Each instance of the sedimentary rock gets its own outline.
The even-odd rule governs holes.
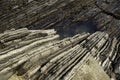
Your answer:
[[[46,78],[44,77],[51,79],[65,79],[70,77],[63,77],[70,69],[78,63],[81,59],[86,58],[85,56],[81,58],[85,53],[89,53],[94,59],[98,61],[99,65],[103,67],[104,71],[112,78],[116,78],[119,80],[120,76],[119,67],[120,67],[119,63],[120,57],[120,41],[119,43],[120,37],[120,25],[119,0],[20,0],[22,1],[16,0],[1,0],[0,3],[0,8],[1,6],[0,12],[0,61],[1,65],[0,70],[3,70],[3,72],[6,72],[6,70],[10,70],[6,75],[6,76],[10,76],[10,74],[14,74],[17,70],[18,74],[19,75],[25,78],[37,79]],[[82,23],[83,22],[89,25],[88,27],[94,26],[90,24],[94,23],[97,30],[98,30],[103,32],[90,33],[93,35],[87,34],[81,35],[77,35],[75,38],[65,39],[62,41],[58,40],[59,35],[53,30],[34,30],[37,29],[46,29],[55,28],[59,33],[64,31],[60,31],[59,28],[67,29],[63,27],[68,27],[69,29],[71,25],[74,24]],[[52,65],[58,65],[53,63],[55,62],[53,61],[59,62],[58,59],[60,59],[61,63],[56,67],[60,67],[58,68],[50,66]],[[42,60],[39,53],[39,48],[43,50],[44,53],[42,53],[43,57]],[[49,67],[52,67],[53,71],[55,71],[54,74],[51,74]],[[85,49],[85,52],[81,53],[80,54],[79,49]],[[18,68],[19,65],[19,70],[13,69],[11,68]],[[62,68],[62,60],[64,64],[65,62],[64,66]],[[53,50],[52,54],[49,49]],[[18,29],[19,28],[23,27],[22,28],[24,27],[24,29]],[[33,30],[28,30],[27,28],[31,29]],[[76,33],[80,33],[78,30]],[[34,52],[37,55],[33,55]],[[70,74],[75,73],[73,72],[71,73],[67,73]],[[65,45],[62,44],[65,42]],[[29,54],[29,56],[25,56]],[[52,59],[52,63],[50,62]],[[79,48],[75,48],[78,47],[79,45]],[[67,52],[72,51],[69,53]],[[68,64],[65,63],[69,62]],[[65,68],[68,67],[68,69]],[[89,37],[87,36],[90,35]],[[68,41],[70,40],[71,42]],[[73,54],[75,53],[76,55]],[[27,60],[30,59],[32,60]],[[8,67],[11,66],[13,67]],[[42,71],[43,73],[40,72]]]
[[[18,0],[1,0],[0,3],[0,8],[1,6],[0,11],[0,16],[4,15],[5,16],[4,14],[8,15],[8,14],[13,11],[17,11],[21,8],[19,7],[24,7],[22,6],[26,5],[32,1],[34,0],[20,0],[22,1]]]
[[[61,41],[56,40],[59,38],[59,37],[54,30],[29,30],[25,28],[17,30],[6,32],[5,31],[2,35],[1,33],[1,43],[2,43],[6,45],[5,48],[1,49],[0,58],[0,73],[1,79],[4,79],[4,76],[2,75],[9,73],[9,72],[13,73],[16,68],[19,67],[18,74],[23,75],[25,77],[31,78],[35,74],[38,72],[42,65],[43,65],[47,62],[52,58],[58,55],[62,52],[70,48],[86,38],[89,34],[88,33],[86,34],[81,35],[79,34],[71,38],[67,38]],[[9,45],[7,45],[5,44],[7,41],[11,41],[12,43]],[[27,35],[14,36],[17,34],[26,34],[27,31]],[[14,41],[18,39],[22,39],[20,41],[16,42]],[[31,36],[35,34],[40,36]],[[6,50],[7,48],[7,52]],[[47,35],[44,35],[45,34]],[[28,40],[29,39],[31,40]]]
[[[111,39],[107,33],[105,32],[101,32],[99,31],[90,35],[89,33],[79,34],[76,35],[70,38],[66,38],[62,40],[57,39],[59,38],[59,37],[53,29],[49,30],[29,30],[26,28],[21,28],[23,29],[14,30],[10,30],[7,32],[1,33],[1,43],[6,46],[4,46],[0,51],[0,79],[5,80],[15,78],[10,76],[17,76],[15,77],[20,78],[24,80],[26,79],[37,80],[66,80],[70,79],[74,80],[75,78],[75,74],[77,74],[78,69],[82,69],[83,66],[87,65],[92,64],[91,60],[89,63],[89,57],[92,57],[92,59],[97,61],[100,64],[98,65],[102,70],[102,67],[105,72],[103,72],[105,79],[105,80],[109,80],[109,77],[112,78],[119,78],[117,75],[113,76],[114,73],[119,75],[119,64],[116,65],[114,69],[113,68],[112,64],[114,64],[116,57],[119,53],[119,49],[118,51],[119,45],[119,41],[115,38]],[[27,33],[28,34],[23,36],[23,35],[19,37],[14,35],[19,34],[25,34]],[[4,44],[8,41],[8,43],[10,41],[13,42],[9,45]],[[96,76],[91,76],[91,80],[95,77]],[[37,36],[32,36],[35,34]],[[107,73],[109,76],[108,78]],[[82,77],[80,76],[81,77],[76,77],[78,78]],[[18,41],[14,41],[17,40],[19,40]],[[20,40],[17,39],[22,39]]]

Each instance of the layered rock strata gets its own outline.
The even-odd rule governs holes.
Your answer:
[[[107,41],[102,39],[100,43],[96,41],[100,39],[97,39],[90,42],[89,38],[87,43],[87,38],[84,42],[86,42],[86,43],[83,43],[84,47],[91,51],[96,52],[92,54],[95,58],[111,78],[115,78],[120,79],[120,68],[119,70],[120,64],[120,46],[119,48],[120,41],[119,43],[120,37],[120,21],[119,4],[119,0],[20,0],[1,0],[0,3],[0,8],[1,6],[0,13],[0,33],[4,32],[4,34],[0,34],[1,39],[0,44],[1,51],[1,55],[22,47],[39,40],[39,36],[47,40],[44,41],[48,42],[53,40],[51,39],[52,37],[55,42],[58,37],[59,36],[54,34],[56,34],[53,29],[49,36],[49,31],[44,33],[44,31],[42,31],[42,32],[38,30],[37,33],[33,30],[34,31],[25,29],[16,31],[16,30],[10,28],[14,28],[16,29],[26,27],[30,29],[50,29],[48,28],[68,27],[72,24],[74,24],[89,21],[95,24],[97,29],[97,30],[102,31],[109,35],[109,37]],[[101,47],[100,45],[99,50],[95,45],[91,44],[91,43],[95,43],[94,44],[98,43],[104,45]],[[31,49],[35,47],[33,47],[28,47],[25,49]],[[47,62],[48,61],[43,61],[44,66]],[[5,61],[10,58],[6,57]],[[22,69],[22,71],[24,71],[24,67],[20,69]],[[105,41],[107,42],[103,43],[101,43]],[[1,60],[1,62],[4,61],[5,60]],[[19,73],[19,74],[23,74],[24,72],[23,73]],[[103,34],[96,32],[99,34]],[[4,67],[0,69],[2,70]],[[4,31],[6,30],[7,30],[9,31]],[[16,57],[18,53],[17,52]],[[97,34],[96,37],[98,36]],[[92,47],[94,46],[95,48]]]
[[[59,36],[59,35],[56,34],[56,31],[52,30],[28,30],[25,28],[22,29],[9,31],[5,31],[4,33],[0,35],[1,39],[1,43],[3,46],[0,51],[0,70],[0,79],[4,80],[3,79],[8,77],[14,73],[15,69],[19,67],[20,66],[19,71],[18,69],[19,74],[23,75],[23,73],[25,77],[27,74],[29,79],[32,76],[36,76],[37,70],[39,73],[39,70],[43,64],[44,65],[47,62],[52,58],[58,55],[65,50],[70,48],[86,38],[89,34],[77,35],[71,38],[68,38],[61,41],[58,40]]]
[[[119,1],[117,0],[105,1],[107,0],[34,0],[28,1],[30,0],[21,1],[21,3],[20,4],[18,0],[15,0],[15,4],[16,3],[20,5],[25,5],[15,9],[11,9],[14,10],[8,13],[3,13],[5,14],[1,15],[0,24],[1,31],[15,27],[13,28],[16,28],[25,27],[37,29],[54,27],[58,25],[66,20],[71,23],[76,22],[86,21],[89,20],[94,20],[92,21],[98,25],[96,26],[99,30],[106,31],[110,34],[111,34],[112,37],[115,36],[119,37],[119,29],[120,31],[119,24]],[[1,4],[4,3],[8,3],[2,0]],[[10,5],[11,2],[12,4],[12,0],[7,4]],[[22,3],[26,3],[27,4],[22,4]],[[61,24],[61,26],[65,26],[63,25]],[[0,5],[3,7],[5,6]],[[4,11],[6,11],[5,9]],[[69,25],[68,26],[69,28]]]
[[[92,64],[91,59],[88,57],[92,57],[92,59],[98,61],[95,63],[98,63],[102,67],[100,71],[103,71],[104,75],[102,76],[106,75],[104,80],[109,80],[109,77],[114,78],[114,79],[118,78],[116,74],[115,76],[114,70],[118,75],[119,73],[119,65],[118,63],[115,67],[117,68],[113,68],[112,64],[115,62],[116,58],[119,54],[119,46],[120,48],[119,41],[115,38],[111,39],[107,33],[105,32],[97,32],[91,35],[89,33],[79,34],[75,35],[75,36],[70,38],[66,38],[62,40],[59,40],[59,35],[56,34],[56,30],[55,32],[54,29],[48,30],[29,30],[25,28],[21,28],[23,29],[5,31],[4,33],[0,34],[1,39],[0,40],[2,46],[0,50],[0,79],[5,80],[6,80],[15,74],[18,78],[20,75],[20,78],[24,80],[28,79],[35,80],[64,80],[75,79],[75,75],[78,70],[78,69],[82,69],[82,66]],[[105,72],[110,76],[108,77],[105,73]]]

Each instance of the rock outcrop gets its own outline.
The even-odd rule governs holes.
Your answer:
[[[120,14],[119,10],[120,6],[119,0],[1,0],[0,3],[0,8],[1,6],[0,13],[0,55],[0,75],[2,80],[9,77],[14,74],[15,75],[24,77],[26,79],[45,79],[49,80],[50,79],[64,79],[69,78],[72,73],[72,71],[76,65],[81,66],[77,63],[79,62],[83,64],[87,62],[81,62],[85,57],[87,61],[86,57],[88,53],[92,57],[93,63],[95,59],[104,70],[108,74],[111,79],[113,78],[119,80],[120,78],[120,40]],[[70,28],[71,24],[72,26],[79,25],[82,23],[87,24],[87,27],[93,29],[93,26],[96,26],[94,32],[87,32],[83,34],[78,34],[80,31],[78,31],[73,35],[77,34],[76,36],[66,39],[59,33],[64,32],[60,29],[61,27],[64,29]],[[43,30],[44,29],[51,29],[49,30]],[[56,31],[52,29],[53,27]],[[41,28],[42,30],[37,30]],[[44,52],[38,52],[43,51]],[[53,62],[50,61],[53,60]]]
[[[84,68],[85,70],[84,65],[95,66],[98,62],[100,64],[95,67],[96,69],[101,66],[100,70],[98,71],[102,71],[100,75],[105,77],[104,80],[110,80],[109,78],[110,77],[115,79],[118,76],[115,73],[119,74],[119,63],[115,66],[114,71],[112,65],[115,61],[118,54],[119,56],[119,49],[120,45],[118,40],[115,38],[111,39],[107,33],[105,32],[96,32],[91,35],[89,33],[79,34],[75,35],[75,36],[70,38],[66,38],[62,40],[59,40],[59,35],[56,34],[56,30],[55,32],[54,29],[48,30],[29,30],[25,28],[21,28],[23,29],[5,31],[5,32],[0,34],[0,41],[2,45],[1,49],[0,50],[0,79],[5,80],[9,79],[13,75],[17,75],[18,79],[19,77],[23,80],[30,80],[28,79],[35,80],[67,80],[71,79],[74,80],[76,72],[81,73],[77,70],[80,69]],[[87,75],[93,80],[95,76],[93,76]],[[88,67],[88,71],[94,67]],[[106,72],[110,76],[108,77],[106,74]],[[103,80],[102,76],[99,78]],[[92,64],[95,62],[96,64]],[[88,80],[86,79],[84,78],[84,80]],[[113,76],[114,73],[115,76]],[[84,76],[79,76],[82,77]]]
[[[8,1],[2,0],[1,3],[1,4],[5,4],[9,5],[4,7],[6,7],[9,8],[12,2],[14,4],[11,6],[14,6],[18,4],[22,6],[16,7],[17,8],[10,10],[10,9],[6,9],[12,11],[8,13],[7,12],[1,15],[0,24],[1,31],[4,31],[5,29],[16,28],[25,27],[37,29],[54,27],[60,24],[57,24],[63,22],[67,19],[70,23],[76,22],[80,21],[78,22],[89,20],[93,20],[97,25],[97,27],[99,30],[106,31],[113,36],[119,35],[119,14],[119,1],[117,0],[106,1],[104,0],[26,0],[20,1],[16,0],[13,2],[11,1],[13,0]],[[0,5],[3,7],[5,5]],[[61,24],[61,26],[65,26],[63,25]],[[5,9],[4,8],[0,8],[3,9]],[[5,11],[7,10],[2,10]],[[113,26],[114,24],[114,28]]]

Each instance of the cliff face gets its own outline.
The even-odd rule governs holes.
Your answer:
[[[1,61],[0,74],[3,75],[4,71],[8,71],[8,75],[12,75],[14,73],[14,69],[16,71],[21,75],[28,78],[43,79],[48,79],[48,78],[52,80],[53,78],[57,77],[57,79],[65,78],[65,75],[69,77],[70,76],[66,74],[70,70],[74,69],[73,66],[75,67],[76,64],[83,59],[86,56],[83,54],[89,54],[90,51],[90,56],[96,60],[97,60],[99,64],[104,70],[111,78],[115,78],[120,79],[120,68],[119,70],[120,64],[120,41],[119,43],[120,37],[120,14],[119,10],[120,6],[119,0],[1,0],[0,3],[0,29],[1,35],[0,33],[1,46],[0,44],[1,49],[0,54],[1,54],[0,59],[4,59],[5,56],[5,61]],[[35,62],[29,62],[29,61],[31,57],[28,57],[22,60],[21,57],[27,55],[23,49],[23,52],[21,50],[21,48],[32,43],[32,42],[39,41],[39,39],[44,39],[41,43],[39,42],[39,44],[43,43],[45,38],[45,42],[50,42],[48,41],[54,40],[55,42],[58,37],[57,35],[55,36],[56,32],[50,30],[46,31],[45,32],[41,30],[36,33],[35,29],[52,29],[50,28],[54,28],[57,32],[58,36],[59,34],[61,39],[81,33],[85,32],[91,34],[84,34],[81,39],[80,35],[76,37],[74,42],[74,38],[70,38],[70,43],[69,42],[69,38],[68,40],[66,39],[62,41],[68,41],[69,44],[68,44],[63,45],[59,39],[58,43],[51,42],[49,47],[56,47],[59,44],[60,49],[64,51],[58,53],[64,54],[65,53],[66,57],[57,57],[61,59],[57,60],[55,57],[55,61],[56,59],[54,66],[49,67],[45,67],[48,65],[49,66],[53,64],[53,63],[48,62],[54,57],[59,55],[57,54],[49,58],[48,57],[49,50],[45,53],[47,56],[48,60],[44,60],[44,58],[37,58],[37,59],[44,62],[39,64],[37,63],[31,68],[30,66]],[[70,44],[73,46],[72,49],[67,49],[66,45],[68,46]],[[25,73],[15,69],[18,67],[24,71],[26,68]],[[14,56],[10,55],[2,55],[4,54],[8,54],[9,53],[13,54],[17,54]],[[26,28],[24,29],[20,29],[17,34],[17,30],[11,28],[19,29],[20,28]],[[27,46],[29,47],[25,48],[26,51],[32,48],[32,47]],[[12,63],[6,62],[6,60],[10,60],[9,59],[13,61]],[[43,70],[43,71],[44,72],[39,74],[38,70]],[[19,53],[24,53],[26,54],[22,54],[19,58],[18,54],[21,54]],[[20,48],[17,53],[16,52],[16,48]],[[83,58],[78,59],[77,59],[79,55]],[[33,56],[31,50],[29,55]],[[70,51],[74,51],[68,54],[66,54]],[[82,49],[85,51],[78,51]],[[25,64],[21,66],[22,63],[26,63]],[[56,66],[58,62],[60,65]],[[75,56],[74,53],[78,55],[78,56]],[[59,49],[55,50],[59,52]],[[71,62],[68,65],[67,62]],[[62,71],[66,69],[66,71],[64,72]],[[64,58],[68,57],[67,60]],[[87,67],[90,68],[89,64]],[[77,44],[80,42],[79,46]],[[84,65],[83,67],[82,71],[84,69]],[[102,32],[97,32],[97,31],[101,31]],[[56,72],[51,72],[51,71],[55,71]],[[32,31],[28,31],[30,30],[34,30]],[[35,38],[34,40],[31,38]],[[72,43],[71,39],[73,39]],[[63,48],[65,48],[65,52],[64,50]],[[41,52],[39,55],[41,56]],[[64,67],[60,66],[64,65]],[[44,71],[44,69],[48,69]],[[27,27],[29,30],[26,29]],[[56,46],[52,45],[55,44]],[[12,67],[8,67],[11,66],[12,64]],[[38,45],[37,42],[36,45]],[[9,51],[13,51],[13,53],[12,52]],[[65,68],[68,67],[68,69]],[[31,70],[32,68],[33,72]],[[9,31],[4,31],[7,30]],[[29,37],[24,37],[27,36]],[[76,49],[73,48],[75,47]],[[16,59],[17,56],[17,61]],[[14,61],[15,58],[15,63]],[[64,63],[66,64],[61,64]],[[42,64],[42,69],[41,67]]]

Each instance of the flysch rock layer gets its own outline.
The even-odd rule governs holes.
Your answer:
[[[97,24],[97,28],[100,30],[108,32],[111,36],[115,36],[119,37],[120,24],[119,13],[119,0],[81,0],[23,0],[21,1],[17,0],[11,1],[13,0],[6,1],[8,0],[1,0],[0,3],[1,5],[0,6],[3,7],[7,7],[7,10],[3,8],[0,9],[4,9],[0,11],[2,12],[3,10],[4,12],[0,17],[0,31],[2,32],[7,29],[14,28],[26,27],[31,28],[40,29],[53,27],[59,25],[58,23],[63,22],[67,19],[68,19],[72,22],[71,23],[75,22],[79,22],[83,21],[92,20]],[[15,7],[17,5],[18,7],[15,8],[11,10],[11,9],[8,8],[11,6]],[[6,6],[3,5],[6,4]],[[11,12],[8,11],[10,10]],[[20,6],[18,6],[19,4]],[[7,11],[9,12],[6,12]],[[69,25],[68,26],[69,28]]]
[[[58,36],[54,30],[47,31],[43,31],[39,30],[37,32],[33,30],[31,31],[26,29],[25,26],[29,29],[47,29],[53,28],[58,26],[61,27],[68,27],[76,22],[80,22],[91,21],[96,24],[96,28],[100,31],[104,32],[109,35],[109,37],[106,41],[106,38],[101,39],[101,42],[99,39],[93,38],[92,42],[90,39],[83,39],[85,40],[83,44],[84,48],[87,48],[92,54],[105,71],[110,77],[111,79],[115,79],[119,80],[120,78],[120,26],[120,14],[119,10],[120,6],[120,1],[118,0],[1,0],[0,3],[0,40],[1,38],[0,45],[0,49],[1,47],[0,53],[2,56],[0,61],[6,64],[2,64],[0,70],[4,70],[3,69],[5,65],[6,69],[6,71],[11,69],[12,68],[7,68],[10,64],[11,67],[13,63],[18,63],[16,62],[20,60],[23,55],[23,53],[25,53],[32,49],[34,50],[35,47],[37,47],[42,44],[49,43],[49,41],[53,43],[59,41]],[[24,74],[30,67],[33,63],[31,64],[30,65],[31,61],[29,61],[23,66],[20,66],[19,71],[18,71],[20,76]],[[39,63],[43,66],[52,58],[65,51],[66,51],[66,47],[62,52],[56,53],[56,55],[50,57],[47,61],[43,59],[45,61],[41,61],[44,63]],[[12,58],[14,58],[20,54],[22,56],[21,57],[17,57],[16,61],[13,59],[14,60],[10,60],[14,62],[9,63],[9,62],[5,63],[8,59]],[[14,70],[13,68],[13,71],[11,71],[7,74],[9,75],[13,74]],[[99,32],[101,33],[95,32],[97,38],[97,36],[103,33]],[[39,41],[37,40],[42,40],[38,43],[30,44],[36,41]],[[17,49],[18,53],[12,52],[12,51],[16,49]],[[7,54],[5,53],[10,53],[9,55],[3,56],[3,54]],[[24,28],[22,31],[21,29],[17,31],[18,28]],[[79,39],[74,45],[75,46],[78,42],[79,44]],[[20,48],[24,51],[19,52]],[[95,45],[98,43],[97,48]],[[38,75],[36,75],[35,78],[37,77],[38,79]],[[67,49],[71,49],[68,46]],[[35,69],[39,69],[39,65],[38,67]],[[29,46],[31,47],[27,46],[27,45],[32,44]],[[90,35],[91,37],[95,35]],[[25,46],[27,47],[21,48],[24,46]],[[27,68],[25,66],[28,65]],[[65,23],[67,24],[62,24]],[[14,28],[16,29],[11,29]],[[35,62],[38,60],[34,61]]]
[[[114,73],[120,74],[119,73],[119,64],[116,64],[116,69],[115,67],[113,71],[113,67],[112,65],[116,59],[116,58],[119,53],[119,46],[120,48],[119,41],[115,38],[111,39],[107,33],[105,32],[101,32],[99,31],[92,34],[86,33],[82,34],[78,34],[72,37],[66,38],[62,40],[59,40],[59,35],[57,35],[55,30],[54,29],[44,30],[29,30],[26,28],[20,28],[22,29],[14,30],[10,30],[0,34],[0,41],[2,46],[0,50],[0,79],[3,80],[13,80],[14,78],[22,80],[69,80],[73,80],[77,78],[78,77],[78,79],[81,78],[81,80],[88,80],[85,76],[85,75],[89,77],[90,77],[91,80],[98,80],[95,78],[98,78],[101,80],[109,80],[113,78],[114,80],[119,77]],[[82,76],[77,76],[76,74],[80,75],[84,75]],[[98,74],[95,74],[96,72],[97,71]],[[94,75],[89,75],[93,73]],[[99,77],[97,77],[98,75],[100,73]],[[95,64],[92,63],[96,62],[95,63]],[[96,70],[91,70],[94,69]]]

